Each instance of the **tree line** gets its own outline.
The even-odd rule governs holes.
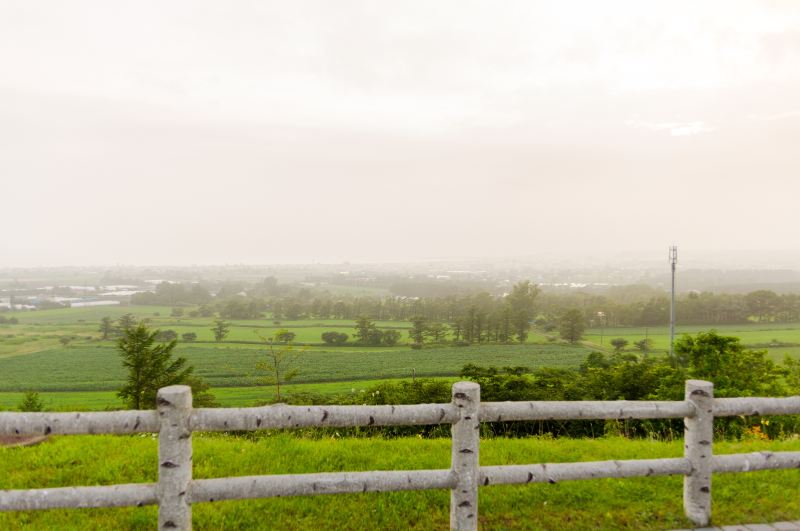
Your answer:
[[[580,309],[588,326],[658,326],[669,322],[670,301],[666,293],[647,286],[634,285],[613,287],[604,293],[570,292],[543,292],[529,281],[517,283],[506,294],[494,295],[488,292],[416,297],[339,295],[312,288],[278,284],[273,277],[254,284],[233,283],[223,284],[214,295],[204,285],[164,283],[158,285],[155,292],[137,294],[132,297],[132,304],[179,306],[176,311],[183,312],[180,306],[195,306],[184,313],[190,317],[209,317],[217,315],[224,319],[261,319],[268,313],[276,320],[321,319],[355,319],[365,316],[375,320],[409,320],[413,318],[424,318],[431,322],[449,323],[458,337],[470,342],[503,341],[519,337],[523,320],[532,311],[528,301],[535,301],[535,317],[554,322],[569,309]],[[783,323],[800,322],[800,294],[780,294],[767,290],[758,290],[746,294],[694,292],[679,295],[675,303],[678,325],[700,325],[743,324],[751,321]],[[522,291],[528,293],[520,299]]]

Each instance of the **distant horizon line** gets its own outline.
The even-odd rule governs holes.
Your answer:
[[[652,262],[660,261],[659,255],[663,253],[665,263],[667,250],[670,246],[665,245],[663,249],[650,248],[642,249],[623,249],[612,251],[607,249],[587,251],[575,250],[550,250],[532,254],[496,256],[447,256],[399,259],[395,258],[382,260],[372,259],[266,262],[253,261],[223,262],[146,263],[69,263],[53,265],[32,264],[0,265],[0,271],[23,269],[72,269],[105,268],[117,269],[134,268],[224,268],[247,267],[259,268],[270,267],[398,265],[416,265],[453,262],[470,263],[481,263],[527,261],[539,261],[550,262],[566,260],[585,259],[595,257],[603,260],[606,264],[594,264],[608,266],[608,262],[629,263],[636,261]],[[688,255],[695,260],[704,261],[734,254],[747,254],[746,259],[753,259],[753,254],[761,255],[762,260],[770,256],[795,257],[800,258],[800,249],[724,249],[706,250],[678,245],[679,249],[684,257]],[[751,265],[726,269],[751,269],[755,266]],[[784,265],[776,269],[786,269]],[[633,256],[641,253],[644,256]],[[800,263],[796,266],[800,269]]]

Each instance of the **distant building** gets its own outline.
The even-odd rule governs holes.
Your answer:
[[[98,301],[88,301],[74,302],[69,305],[73,308],[84,307],[100,306],[104,306],[119,305],[121,301],[111,300],[100,300]]]

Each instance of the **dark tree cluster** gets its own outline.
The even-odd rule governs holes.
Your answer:
[[[370,346],[393,346],[397,344],[401,337],[401,333],[395,329],[379,329],[371,319],[365,316],[360,316],[355,323],[355,337],[356,341],[359,345]]]
[[[751,321],[783,323],[800,322],[800,294],[779,294],[765,289],[745,294],[694,292],[679,296],[676,301],[677,325],[688,325],[744,324]],[[660,326],[669,322],[670,301],[666,293],[643,287],[639,292],[632,291],[634,287],[629,287],[625,297],[617,297],[613,291],[607,295],[580,293],[567,294],[559,293],[548,293],[539,298],[541,312],[546,315],[556,316],[571,308],[578,308],[584,313],[587,323],[593,326]]]

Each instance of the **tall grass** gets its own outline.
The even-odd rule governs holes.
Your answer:
[[[689,527],[682,510],[682,478],[664,477],[576,481],[553,485],[499,486],[480,489],[480,521],[484,529],[657,529]],[[194,478],[204,478],[240,475],[340,471],[448,468],[451,442],[447,439],[305,439],[286,433],[247,438],[223,435],[196,434],[194,440]],[[447,491],[430,491],[302,497],[199,504],[193,508],[195,529],[442,529],[448,527],[449,495]],[[147,435],[58,437],[37,447],[0,449],[0,488],[30,488],[156,481],[156,439]],[[483,439],[480,464],[489,465],[681,456],[682,443],[610,438],[587,440],[535,438],[523,439]],[[800,474],[795,470],[716,475],[713,482],[715,525],[800,519],[800,505],[797,500]],[[153,529],[157,511],[153,508],[59,510],[0,514],[0,529]],[[715,453],[800,450],[799,440],[722,442],[715,445]]]

